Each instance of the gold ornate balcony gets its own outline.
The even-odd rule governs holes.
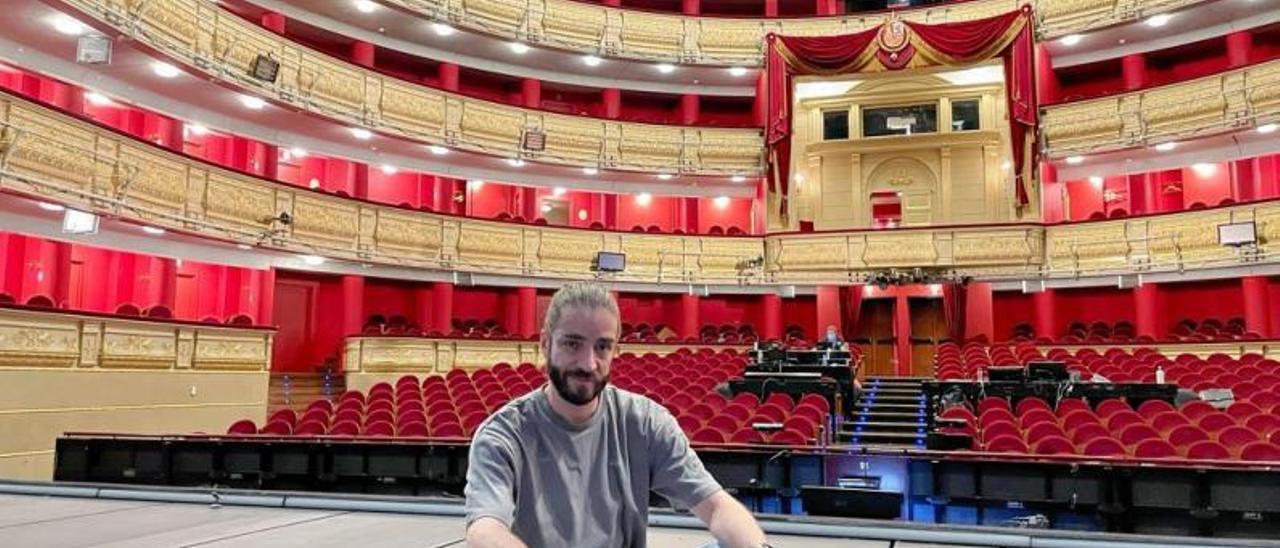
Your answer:
[[[827,35],[857,32],[881,24],[887,15],[883,12],[852,14],[837,17],[769,18],[694,17],[606,7],[572,0],[382,0],[386,4],[432,19],[496,36],[559,48],[626,58],[702,64],[762,66],[764,37],[770,33],[790,35]],[[1204,1],[1200,0],[1036,0],[1037,28],[1041,35],[1048,38],[1114,25]],[[912,9],[895,10],[899,17],[913,21],[939,23],[972,20],[1010,11],[1027,2],[1018,0],[973,0]]]
[[[172,0],[144,3],[123,0],[67,0],[69,4],[138,41],[209,75],[285,104],[326,117],[390,134],[470,151],[504,157],[522,157],[536,162],[635,171],[679,170],[685,173],[709,175],[756,174],[761,171],[763,139],[759,130],[673,126],[633,123],[559,114],[504,105],[421,86],[345,63],[261,29],[210,3],[199,0]],[[275,83],[250,77],[251,66],[258,55],[266,55],[281,63]],[[539,153],[522,149],[522,135],[531,129],[546,132],[547,148]]]
[[[1231,131],[1254,124],[1280,119],[1280,60],[1193,80],[1120,95],[1047,107],[1042,122],[1047,154],[1054,157],[1099,152]]]
[[[261,422],[266,413],[268,372],[274,332],[270,330],[172,322],[122,319],[118,317],[16,308],[0,308],[0,429],[6,433],[0,440],[0,478],[47,479],[52,471],[54,438],[67,431],[124,431],[140,433],[164,433],[202,431],[221,433],[232,421],[246,417]]]
[[[1280,248],[1280,201],[1128,219],[1058,225],[1008,224],[785,234],[762,237],[733,237],[597,231],[498,222],[434,214],[335,196],[243,175],[177,154],[8,95],[0,94],[0,189],[186,232],[227,240],[264,243],[267,247],[354,261],[419,268],[566,279],[594,278],[589,266],[597,250],[626,253],[628,268],[613,280],[655,283],[828,283],[848,280],[859,272],[916,267],[947,268],[982,277],[1073,276],[1083,273],[1153,271],[1231,266],[1241,262],[1232,250],[1217,246],[1216,225],[1229,221],[1256,219],[1261,243],[1259,261],[1274,261]],[[765,257],[764,271],[739,269],[744,260]],[[292,225],[278,225],[271,220],[283,211],[293,216]]]

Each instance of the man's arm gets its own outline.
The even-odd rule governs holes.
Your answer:
[[[466,535],[467,546],[471,548],[527,548],[527,545],[511,533],[508,526],[496,518],[485,516],[477,519],[467,528]]]
[[[466,537],[468,546],[476,548],[525,548],[526,544],[514,535],[509,524],[514,523],[515,505],[515,491],[517,482],[517,457],[505,425],[490,421],[485,423],[474,436],[469,451],[467,481],[465,488],[467,520]]]
[[[764,533],[750,512],[734,498],[721,489],[690,509],[707,527],[721,545],[730,548],[755,548],[767,541]]]

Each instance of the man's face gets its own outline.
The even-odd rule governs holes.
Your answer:
[[[827,339],[830,340],[835,340],[837,335],[836,331],[832,328],[828,328],[827,333]]]
[[[548,360],[547,369],[551,384],[563,399],[572,404],[580,406],[588,404],[597,397],[609,381],[611,363],[618,337],[619,320],[613,313],[601,308],[574,307],[565,309],[557,326],[543,340],[543,348]]]

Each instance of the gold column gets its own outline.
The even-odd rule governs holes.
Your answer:
[[[934,221],[940,224],[949,224],[952,219],[952,198],[953,194],[952,183],[952,152],[951,147],[945,146],[940,148],[939,153],[940,157],[939,162],[939,194],[938,198],[940,202],[939,217]]]
[[[850,155],[850,184],[852,199],[849,205],[852,209],[852,227],[864,227],[869,225],[869,211],[867,195],[864,186],[861,162],[861,154],[855,152]]]

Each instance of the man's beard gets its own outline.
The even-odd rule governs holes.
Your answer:
[[[603,390],[610,380],[610,374],[599,377],[591,372],[578,370],[566,372],[552,363],[548,363],[548,374],[552,385],[562,399],[576,406],[586,405],[596,398]],[[578,384],[571,385],[569,382],[578,379],[589,381],[585,387]]]

